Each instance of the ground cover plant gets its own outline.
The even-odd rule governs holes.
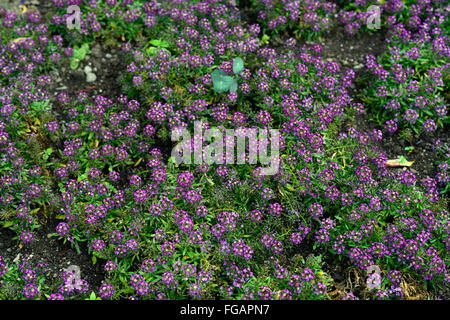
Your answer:
[[[449,299],[449,216],[448,209],[449,173],[449,4],[439,0],[375,1],[270,0],[228,1],[52,0],[48,2],[0,1],[0,299],[98,300],[195,299],[340,300]],[[376,33],[383,33],[384,52],[378,55],[363,53],[365,68],[346,68],[341,61],[324,57],[325,39],[340,29],[355,44]],[[247,138],[243,153],[233,152]],[[265,152],[270,161],[256,161]],[[228,146],[223,154],[219,146]]]

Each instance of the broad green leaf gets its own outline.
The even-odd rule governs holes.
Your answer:
[[[230,92],[235,93],[237,91],[238,87],[237,79],[233,79],[233,81],[230,88]]]
[[[164,48],[169,46],[168,42],[164,41],[165,40],[153,39],[155,40],[151,40],[150,43],[151,44],[156,47],[160,47]]]
[[[237,75],[238,75],[243,71],[244,65],[244,61],[239,57],[238,57],[234,59],[233,64],[233,72]]]
[[[81,48],[77,50],[74,50],[74,56],[72,56],[76,59],[83,60],[85,58],[87,51],[86,53],[86,49],[82,48]]]
[[[151,40],[150,43],[151,44],[154,46],[159,47],[161,44],[161,40],[155,39],[153,40]]]
[[[233,82],[233,78],[229,76],[228,77],[224,71],[220,69],[216,69],[211,73],[214,89],[216,92],[221,93],[225,92],[229,90]]]

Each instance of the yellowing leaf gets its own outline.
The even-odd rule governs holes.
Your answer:
[[[413,161],[408,161],[403,157],[398,158],[400,159],[388,160],[386,163],[387,166],[390,167],[409,167],[415,162]]]
[[[142,159],[143,158],[139,158],[138,160],[134,165],[135,167],[139,165],[141,163]]]
[[[21,37],[16,39],[15,39],[10,42],[15,43],[16,43],[29,39],[28,37]]]

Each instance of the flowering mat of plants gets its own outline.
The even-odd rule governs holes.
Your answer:
[[[114,299],[333,299],[449,299],[449,230],[448,193],[450,189],[449,82],[449,57],[450,5],[446,0],[336,0],[204,0],[200,1],[166,0],[50,0],[0,1],[0,299]],[[264,176],[261,163],[176,163],[173,152],[172,132],[184,128],[192,133],[197,120],[206,128],[233,129],[242,136],[253,127],[279,130],[278,171]],[[373,5],[380,15],[369,13]],[[194,138],[186,142],[190,149],[194,144]]]

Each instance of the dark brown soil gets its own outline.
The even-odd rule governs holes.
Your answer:
[[[34,233],[35,239],[31,244],[20,247],[17,241],[13,240],[15,233],[8,229],[0,229],[0,251],[5,259],[9,261],[25,259],[34,265],[41,263],[45,263],[49,270],[46,276],[46,280],[48,284],[52,284],[61,283],[61,275],[69,266],[74,265],[79,266],[81,273],[81,278],[88,281],[90,289],[97,292],[103,278],[104,269],[101,262],[97,262],[94,266],[85,245],[81,244],[80,247],[81,253],[79,254],[69,245],[64,244],[56,238],[49,236],[55,232],[56,223],[50,223],[43,226]]]

